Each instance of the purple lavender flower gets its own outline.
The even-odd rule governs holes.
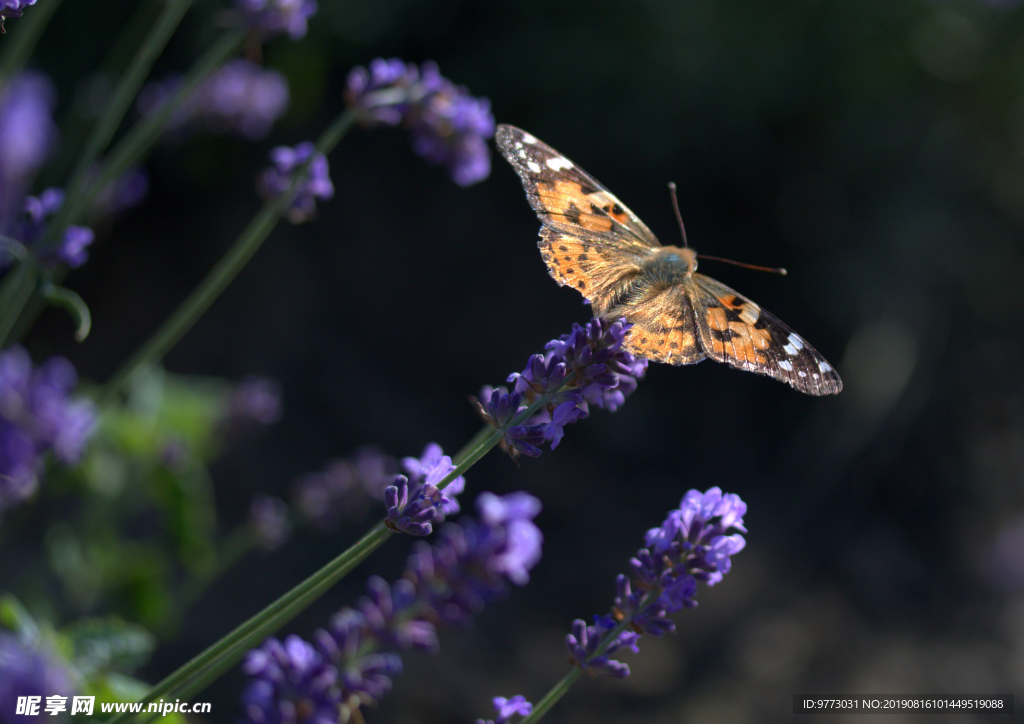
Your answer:
[[[69,670],[54,656],[43,648],[30,645],[7,633],[0,633],[0,718],[4,722],[29,722],[38,721],[44,712],[46,697],[55,695],[69,697],[77,693]],[[39,711],[33,716],[15,715],[19,697],[40,697]]]
[[[336,684],[337,672],[312,645],[296,636],[289,636],[283,644],[274,638],[270,638],[258,649],[250,651],[243,667],[246,673],[254,678],[243,694],[242,701],[246,720],[259,724],[296,724],[303,721],[312,724],[336,724],[339,695]]]
[[[492,702],[497,714],[496,718],[492,720],[477,719],[475,724],[508,724],[511,720],[513,716],[520,716],[525,717],[531,715],[534,706],[521,695],[517,695],[509,699],[502,697],[495,697]]]
[[[383,500],[385,489],[392,484],[399,470],[398,461],[373,447],[365,447],[357,450],[351,458],[332,462],[324,471],[304,476],[295,483],[294,492],[297,507],[305,519],[318,528],[327,531],[335,530],[342,520],[353,520],[361,518],[368,508],[369,499]]]
[[[62,357],[52,357],[33,371],[30,357],[21,347],[0,352],[0,512],[20,503],[34,492],[42,455],[51,450],[61,462],[69,464],[78,460],[94,428],[96,416],[92,404],[80,399],[69,397],[77,382],[77,375],[72,364]]]
[[[80,266],[89,258],[86,249],[94,241],[94,233],[90,228],[72,225],[66,229],[62,240],[55,250],[49,251],[38,249],[38,243],[45,233],[47,220],[62,207],[65,195],[62,189],[50,188],[43,191],[38,197],[30,196],[24,199],[24,216],[13,236],[25,249],[36,254],[40,261],[50,266],[54,266],[59,263],[64,263],[74,269]],[[10,263],[10,258],[0,256],[0,270]]]
[[[617,594],[610,616],[597,617],[593,627],[580,620],[573,621],[572,633],[565,637],[572,664],[592,673],[604,672],[620,678],[629,675],[629,667],[609,657],[624,646],[638,653],[637,640],[644,634],[659,636],[674,630],[675,626],[669,615],[685,608],[695,608],[698,581],[714,586],[731,567],[731,556],[743,549],[745,541],[740,534],[726,535],[731,528],[746,532],[742,518],[748,508],[736,494],[723,495],[721,489],[714,487],[703,493],[692,489],[685,494],[678,509],[670,511],[661,527],[650,529],[645,536],[645,545],[630,562],[631,576],[620,575],[616,582]],[[628,622],[630,630],[622,630],[610,641],[606,635],[618,626],[618,622]]]
[[[236,0],[235,7],[240,12],[246,25],[259,31],[268,37],[285,32],[294,40],[303,38],[307,33],[307,20],[317,12],[318,7],[316,0]]]
[[[402,459],[401,463],[408,476],[410,489],[415,493],[420,485],[428,485],[437,486],[455,467],[450,457],[443,454],[442,448],[437,443],[429,443],[425,448],[420,458],[408,457]],[[464,492],[465,482],[464,477],[460,476],[451,481],[444,489],[445,499],[439,510],[445,515],[454,515],[461,511],[456,496]]]
[[[392,677],[402,671],[401,657],[385,649],[437,652],[438,642],[435,626],[439,623],[469,624],[472,615],[507,593],[508,583],[523,584],[540,556],[541,535],[532,521],[540,510],[540,502],[523,492],[501,497],[484,493],[478,503],[481,521],[468,518],[443,526],[433,546],[418,540],[402,577],[392,585],[375,576],[368,581],[366,596],[359,600],[358,608],[344,608],[333,617],[327,629],[317,631],[314,637],[320,658],[310,657],[306,643],[296,640],[304,662],[312,662],[287,678],[265,663],[270,651],[282,648],[272,639],[251,654],[245,670],[258,678],[248,686],[243,699],[250,722],[286,721],[270,718],[267,712],[275,711],[281,701],[294,702],[296,689],[312,690],[302,672],[310,671],[317,682],[330,680],[335,686],[332,712],[318,706],[325,698],[307,693],[305,710],[348,721],[354,709],[374,703],[390,690]],[[418,463],[429,471],[437,468],[440,457],[430,447]],[[515,700],[506,703],[510,716],[529,704]],[[302,681],[304,689],[288,681]],[[318,667],[325,663],[330,674]]]
[[[5,33],[4,22],[8,17],[21,17],[23,13],[23,8],[30,5],[34,5],[37,0],[0,0],[0,34]]]
[[[634,390],[646,371],[647,361],[636,359],[620,347],[631,324],[623,320],[612,323],[602,319],[593,319],[585,325],[574,324],[572,332],[548,343],[546,355],[532,355],[524,372],[511,374],[507,381],[514,386],[511,394],[500,388],[485,388],[482,395],[487,405],[477,404],[483,420],[505,433],[502,444],[511,453],[520,452],[533,456],[540,455],[540,444],[546,440],[554,450],[563,437],[565,425],[587,418],[590,404],[615,411]],[[516,425],[511,425],[521,411],[540,399],[545,404],[533,417]]]
[[[275,148],[269,153],[273,165],[265,170],[261,176],[258,184],[261,194],[268,199],[276,199],[290,189],[296,172],[313,156],[307,170],[301,180],[297,182],[292,200],[288,207],[286,214],[292,223],[299,223],[310,220],[314,216],[316,199],[327,200],[333,197],[334,188],[329,176],[328,161],[322,153],[315,153],[314,143],[306,141],[292,148],[282,146]]]
[[[213,133],[235,132],[252,141],[266,136],[275,121],[281,117],[287,109],[289,101],[288,83],[282,75],[243,59],[236,59],[227,63],[208,79],[168,118],[166,130],[174,136],[181,138],[201,124]],[[179,89],[183,81],[180,76],[172,76],[164,81],[147,84],[139,94],[138,107],[142,116],[149,116],[159,111]]]
[[[635,643],[637,634],[630,632],[622,632],[601,650],[602,636],[614,627],[614,623],[609,624],[605,619],[599,619],[596,626],[587,626],[584,621],[577,619],[572,624],[572,632],[566,636],[566,644],[570,653],[569,661],[572,665],[577,666],[591,674],[606,673],[615,678],[626,678],[630,672],[628,665],[609,658],[624,646],[633,648],[636,652]]]
[[[251,527],[256,541],[259,546],[268,551],[277,550],[291,535],[291,524],[289,520],[287,504],[279,498],[265,495],[255,495],[251,501],[249,514]]]
[[[51,117],[56,95],[52,82],[42,73],[27,71],[14,76],[4,88],[0,88],[0,233],[9,233],[23,207],[23,200],[34,176],[56,143],[57,129]],[[5,12],[12,16],[12,9],[20,14],[19,0],[0,0],[0,16]]]
[[[488,99],[472,97],[464,87],[456,86],[440,74],[436,64],[427,61],[418,68],[397,59],[386,60],[379,58],[369,63],[369,68],[357,67],[350,72],[345,93],[346,102],[356,110],[364,123],[394,125],[403,122],[410,130],[414,151],[430,163],[445,166],[457,184],[467,186],[482,180],[490,174],[490,156],[486,141],[494,135],[495,124]]]
[[[440,522],[444,517],[443,507],[451,506],[451,501],[435,486],[429,483],[422,484],[415,493],[411,493],[408,478],[402,474],[395,478],[394,484],[385,489],[385,502],[386,510],[385,525],[392,530],[418,536],[429,535],[432,531],[434,522]]]

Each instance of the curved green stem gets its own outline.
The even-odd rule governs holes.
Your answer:
[[[161,359],[181,338],[202,315],[235,277],[259,248],[275,226],[282,214],[288,207],[300,182],[305,176],[310,161],[296,172],[288,191],[275,200],[264,205],[239,236],[226,254],[159,329],[153,335],[122,367],[105,387],[100,398],[101,404],[107,403],[117,394],[129,386],[136,377]],[[344,111],[323,133],[317,143],[317,151],[327,154],[356,120],[353,111]]]

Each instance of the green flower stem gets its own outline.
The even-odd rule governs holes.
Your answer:
[[[36,271],[32,263],[27,260],[18,262],[5,277],[0,285],[0,350],[4,347],[7,339],[18,318],[18,313],[24,306],[34,291],[36,280]]]
[[[79,218],[84,207],[83,198],[86,186],[90,184],[89,173],[93,164],[108,145],[157,58],[163,51],[193,0],[169,0],[121,77],[102,115],[95,125],[77,162],[66,191],[66,201],[58,212],[55,220],[49,224],[39,247],[44,251],[54,248],[73,218]]]
[[[5,51],[0,62],[0,88],[2,88],[10,78],[24,67],[53,14],[60,4],[60,0],[46,0],[30,8],[26,14],[13,23],[4,40]]]
[[[530,715],[520,720],[517,724],[534,724],[562,698],[584,671],[579,667],[576,666],[554,686],[544,696],[534,707]],[[631,623],[631,619],[627,617],[620,621],[617,626],[606,634],[592,656],[600,656],[608,647]],[[638,606],[638,610],[642,609],[650,601],[660,595],[661,589],[657,588],[649,592],[641,601]]]
[[[568,691],[575,682],[582,674],[582,669],[574,666],[555,686],[551,688],[540,701],[536,703],[530,715],[518,722],[518,724],[534,724],[558,702]]]
[[[359,541],[332,561],[154,686],[142,701],[143,707],[161,697],[187,698],[200,691],[243,658],[247,651],[292,619],[363,560],[390,536],[389,530],[381,520]],[[442,489],[472,466],[500,441],[503,433],[487,425],[455,456],[456,466],[437,486]],[[541,396],[517,415],[510,425],[520,424],[545,405],[574,379],[575,373],[569,373],[558,390]],[[131,713],[121,713],[106,724],[120,724],[132,718]]]
[[[264,205],[237,239],[225,255],[171,316],[135,354],[120,369],[106,386],[100,398],[101,404],[109,403],[118,393],[130,385],[135,378],[161,359],[192,326],[235,277],[265,240],[291,202],[301,179],[305,178],[308,167],[315,156],[311,156],[308,162],[296,172],[288,190],[277,199]],[[347,109],[321,135],[316,145],[317,153],[329,153],[355,121],[355,113]]]

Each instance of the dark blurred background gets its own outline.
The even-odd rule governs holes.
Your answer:
[[[539,697],[566,671],[563,638],[572,619],[608,611],[617,573],[687,489],[720,486],[749,503],[747,545],[721,585],[699,592],[700,607],[677,617],[678,633],[624,655],[632,677],[583,681],[548,715],[551,722],[756,722],[791,717],[792,695],[1024,695],[1024,340],[1020,315],[1024,306],[1024,13],[1016,2],[867,0],[856,3],[690,0],[617,3],[322,2],[306,40],[271,42],[263,60],[290,82],[292,109],[263,142],[207,135],[159,148],[149,160],[150,198],[101,234],[87,264],[66,279],[93,309],[94,332],[79,345],[63,312],[47,312],[25,342],[35,358],[64,353],[90,381],[104,382],[204,276],[259,207],[253,181],[271,147],[315,137],[341,109],[346,72],[378,56],[437,61],[444,76],[491,100],[496,120],[525,128],[591,172],[634,210],[666,244],[679,242],[665,184],[675,180],[690,242],[700,252],[789,269],[785,279],[705,261],[701,269],[769,309],[814,344],[841,372],[846,389],[836,398],[813,399],[771,380],[710,362],[683,368],[655,365],[619,413],[600,411],[569,429],[558,450],[516,464],[497,451],[470,471],[464,509],[478,492],[528,490],[543,501],[544,556],[529,585],[485,611],[470,630],[443,631],[439,656],[412,655],[371,722],[467,722],[489,714],[492,695]],[[527,357],[589,315],[578,294],[552,282],[536,250],[537,224],[514,173],[497,154],[488,180],[464,190],[413,154],[404,130],[353,130],[329,158],[336,194],[311,225],[281,225],[224,295],[165,359],[171,372],[229,377],[269,375],[283,386],[284,417],[260,436],[241,442],[214,468],[216,503],[224,527],[243,519],[254,491],[287,497],[294,479],[370,443],[398,456],[417,454],[432,440],[453,455],[481,425],[466,398],[524,368]],[[330,537],[303,531],[273,555],[249,554],[194,604],[142,674],[155,681],[333,557],[376,520],[376,513]],[[71,115],[135,3],[63,3],[33,61],[55,78],[61,113]],[[355,602],[370,572],[395,579],[409,550],[409,539],[394,539],[286,629],[307,636],[338,607]],[[157,78],[188,66],[215,34],[219,3],[198,2],[156,67]],[[207,691],[216,721],[235,721],[243,678],[236,669]]]

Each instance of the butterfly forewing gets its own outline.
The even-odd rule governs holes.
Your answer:
[[[693,274],[686,286],[699,327],[702,347],[711,358],[738,368],[771,376],[806,394],[817,395],[837,394],[842,388],[842,382],[835,370],[815,349],[776,317],[720,282],[700,274]]]

